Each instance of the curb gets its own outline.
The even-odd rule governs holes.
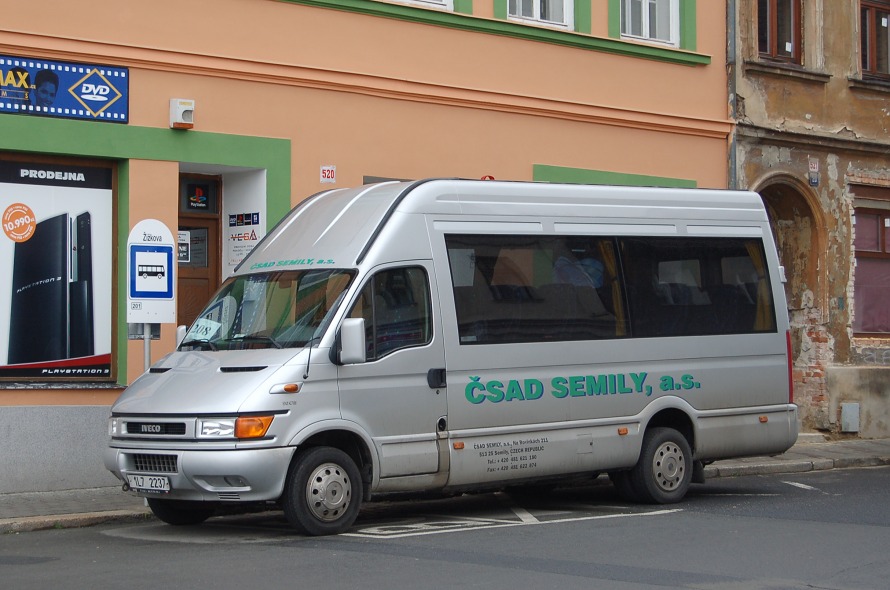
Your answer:
[[[14,518],[0,520],[0,534],[14,534],[22,532],[31,532],[43,530],[77,528],[87,527],[110,522],[137,522],[146,521],[155,517],[148,511],[117,510],[113,511],[90,513],[84,513]]]
[[[869,467],[890,465],[890,457],[855,457],[857,458],[820,459],[788,461],[773,463],[749,464],[740,464],[724,466],[714,465],[706,466],[704,472],[706,478],[731,477],[753,475],[787,473],[801,473],[815,471],[861,467]]]

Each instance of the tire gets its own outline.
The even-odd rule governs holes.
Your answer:
[[[362,494],[362,484],[359,470],[352,458],[341,450],[330,447],[313,447],[298,455],[289,468],[282,505],[286,516],[291,525],[301,533],[313,536],[330,535],[346,532],[352,526],[359,512]]]
[[[693,465],[691,447],[684,436],[673,428],[657,427],[647,430],[644,436],[641,452],[638,462],[628,475],[630,487],[639,497],[639,501],[647,503],[662,504],[676,503],[682,500],[688,489],[692,479]]]
[[[215,508],[207,507],[205,503],[201,502],[176,500],[165,500],[153,498],[148,498],[147,501],[149,507],[156,517],[167,524],[179,526],[188,525],[196,525],[202,523],[215,514]]]

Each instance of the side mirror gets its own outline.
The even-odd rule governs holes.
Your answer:
[[[187,331],[187,326],[183,325],[179,325],[176,329],[176,348],[178,348],[183,341],[186,335]]]
[[[349,364],[364,363],[366,359],[365,322],[364,318],[348,318],[343,321],[340,330],[339,341],[340,345],[339,356],[339,360],[340,364]]]

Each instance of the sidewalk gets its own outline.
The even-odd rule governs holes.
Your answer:
[[[143,499],[121,491],[120,487],[100,488],[45,492],[0,494],[0,534],[58,528],[68,528],[88,526],[105,522],[126,520],[141,521],[154,519]],[[848,440],[828,442],[819,434],[801,434],[796,445],[783,455],[776,457],[762,457],[720,461],[705,467],[706,478],[781,473],[795,473],[842,468],[890,465],[890,439],[868,440]]]

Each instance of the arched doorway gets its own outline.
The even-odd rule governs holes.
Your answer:
[[[806,184],[792,177],[781,175],[765,179],[756,190],[764,200],[776,241],[781,264],[784,266],[786,279],[785,288],[789,311],[794,369],[795,402],[799,405],[802,426],[805,430],[829,428],[825,367],[831,360],[831,349],[828,331],[828,308],[826,228],[816,196]]]

